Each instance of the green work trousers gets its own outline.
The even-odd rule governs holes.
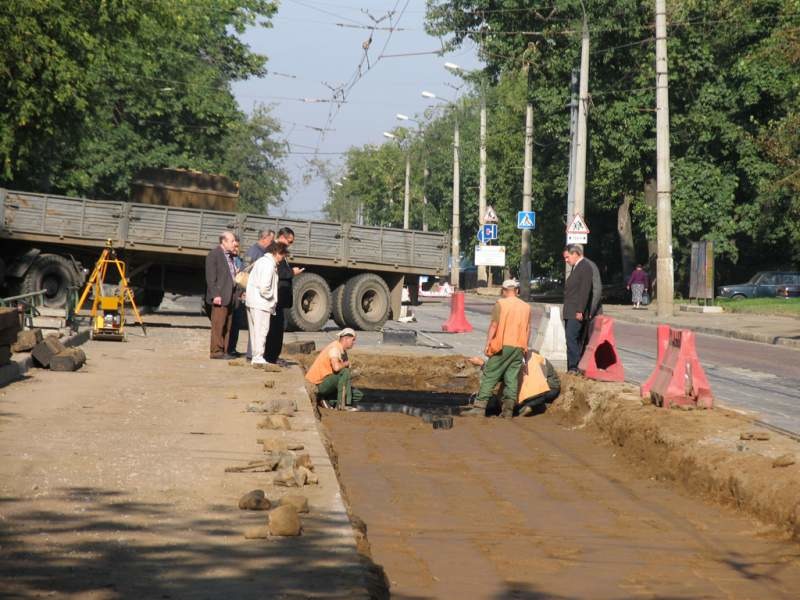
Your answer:
[[[484,367],[483,375],[481,379],[477,402],[489,402],[494,388],[501,379],[504,383],[503,396],[503,404],[512,406],[516,403],[519,390],[519,379],[520,371],[523,365],[523,349],[510,346],[503,346],[501,352],[490,357]]]
[[[349,368],[345,368],[340,371],[327,376],[317,387],[317,394],[319,398],[329,400],[332,404],[335,395],[335,405],[340,407],[343,396],[345,399],[345,406],[351,406],[354,402],[358,402],[363,398],[363,394],[359,389],[352,388],[351,381],[351,373]]]

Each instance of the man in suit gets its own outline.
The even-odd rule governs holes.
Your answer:
[[[219,245],[209,252],[205,260],[206,283],[206,302],[209,307],[211,323],[210,358],[215,359],[226,359],[231,357],[226,352],[228,347],[235,297],[235,285],[234,281],[235,267],[233,254],[236,242],[234,234],[229,231],[224,231],[219,237]]]
[[[565,283],[563,313],[564,317],[567,348],[567,366],[569,372],[577,373],[582,351],[583,329],[590,316],[593,282],[593,270],[583,256],[583,247],[578,244],[572,244],[567,247],[566,262],[572,269],[570,274]]]

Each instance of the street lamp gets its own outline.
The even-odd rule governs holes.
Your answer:
[[[429,172],[427,162],[427,155],[425,155],[423,162],[423,187],[422,194],[423,198],[422,227],[422,231],[428,231],[427,216],[427,204],[428,202],[426,193],[427,185],[427,179]],[[419,131],[419,135],[424,137],[424,131],[422,127],[422,122],[402,113],[397,113],[396,116],[397,120],[404,121],[409,121],[417,124]]]
[[[410,225],[410,148],[406,144],[405,152],[406,156],[405,167],[405,179],[404,200],[403,223],[403,229],[409,229]],[[402,138],[389,132],[383,132],[384,137],[398,141],[398,145],[403,149]]]
[[[459,289],[460,235],[460,178],[459,155],[459,127],[457,115],[454,112],[453,164],[452,219],[451,278],[451,284],[455,289]],[[437,97],[434,93],[427,91],[423,91],[422,96],[426,98],[440,101],[452,106],[453,104]]]

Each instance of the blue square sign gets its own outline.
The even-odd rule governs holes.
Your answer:
[[[479,230],[477,236],[480,243],[485,243],[492,240],[498,239],[498,228],[497,224],[483,224]]]
[[[535,211],[519,211],[517,217],[517,229],[526,229],[530,230],[535,229],[535,218],[536,214]]]

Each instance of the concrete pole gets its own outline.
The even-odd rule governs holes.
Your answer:
[[[424,165],[423,178],[423,202],[422,225],[422,231],[428,232],[427,213],[427,207],[428,203],[427,194],[427,179],[429,175],[429,171],[426,160]]]
[[[409,229],[410,225],[409,223],[410,219],[410,147],[406,151],[405,180],[404,201],[403,224],[403,229]]]
[[[571,92],[570,111],[570,158],[568,180],[567,210],[566,214],[568,224],[574,215],[575,189],[575,174],[577,147],[578,93],[578,85],[579,75],[577,70],[573,70],[571,76],[571,81],[570,88]]]
[[[655,5],[656,33],[656,91],[657,113],[657,261],[657,316],[662,317],[671,317],[673,313],[674,282],[673,273],[671,205],[670,146],[669,131],[668,74],[667,50],[666,0],[656,0]]]
[[[480,117],[480,140],[479,163],[479,221],[480,225],[484,225],[484,219],[487,208],[486,195],[486,181],[487,153],[486,149],[487,127],[487,115],[485,93],[483,93],[481,98]],[[483,286],[487,285],[487,270],[486,266],[481,265],[477,267],[477,277],[479,286]]]
[[[455,116],[453,151],[453,164],[452,233],[451,274],[451,284],[455,289],[459,289],[460,231],[460,176],[459,153],[459,128],[457,116]]]
[[[587,152],[587,122],[588,100],[589,56],[589,34],[587,21],[584,13],[581,49],[581,63],[580,68],[578,118],[577,127],[577,144],[574,201],[574,212],[585,216],[585,195]],[[573,215],[568,215],[568,221],[572,220]]]
[[[533,151],[533,106],[529,103],[526,108],[526,117],[524,159],[523,192],[522,211],[530,211],[532,204],[532,173]],[[520,297],[527,301],[530,296],[531,267],[530,262],[530,247],[531,231],[523,228],[521,238],[520,275]]]

